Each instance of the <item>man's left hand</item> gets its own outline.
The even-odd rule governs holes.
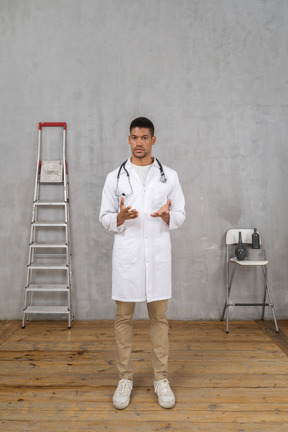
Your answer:
[[[150,215],[150,216],[155,217],[161,217],[164,222],[168,225],[169,225],[170,217],[169,211],[171,206],[171,200],[169,199],[167,203],[165,205],[161,206],[159,210]]]

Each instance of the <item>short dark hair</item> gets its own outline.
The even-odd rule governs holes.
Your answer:
[[[138,117],[131,122],[130,127],[130,133],[132,129],[137,127],[140,128],[145,128],[149,129],[152,137],[154,136],[154,126],[152,122],[152,121],[145,117]]]

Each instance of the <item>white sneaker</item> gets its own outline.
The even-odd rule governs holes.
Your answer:
[[[173,392],[170,387],[169,382],[167,379],[162,379],[164,380],[154,381],[154,388],[156,393],[158,397],[158,401],[161,407],[166,408],[171,408],[175,406],[175,397]]]
[[[130,401],[130,397],[133,386],[133,381],[130,379],[121,379],[118,384],[117,388],[114,393],[113,398],[113,404],[115,408],[119,409],[123,409],[127,407],[129,405]]]

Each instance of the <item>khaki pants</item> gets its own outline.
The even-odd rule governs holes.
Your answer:
[[[154,380],[160,380],[168,377],[168,361],[169,347],[168,334],[169,328],[167,319],[165,314],[168,304],[168,300],[163,300],[147,303],[148,314],[150,321],[150,335],[152,350],[152,364],[154,372]],[[135,306],[135,302],[126,302],[116,301],[117,308],[114,327],[116,347],[116,366],[120,379],[130,379],[133,377],[132,358],[132,337],[133,333],[132,322]]]

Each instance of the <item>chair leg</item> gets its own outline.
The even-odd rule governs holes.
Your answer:
[[[226,334],[229,334],[229,306],[227,306],[226,311]]]
[[[229,275],[229,265],[227,271],[226,288],[226,300],[224,305],[223,312],[221,317],[221,321],[223,321],[226,313],[226,334],[229,334],[229,300],[231,289],[233,279],[236,268],[234,266],[230,276]]]
[[[221,319],[219,320],[223,321],[224,319],[227,307],[227,299],[226,299],[223,310],[221,317]]]
[[[229,290],[227,287],[227,295],[223,310],[221,318],[221,321],[223,321],[226,313],[226,332],[228,335],[229,331],[229,308],[228,304],[229,300]]]
[[[267,297],[267,278],[266,274],[265,267],[262,267],[263,272],[264,276],[264,295],[263,302],[262,313],[261,320],[264,320],[265,310],[265,305]]]
[[[270,289],[267,281],[267,292],[269,300],[270,306],[271,304],[271,309],[272,313],[275,326],[276,332],[280,334],[277,322],[276,315],[274,309],[274,303],[273,305]]]
[[[276,315],[274,309],[274,305],[272,299],[271,291],[269,286],[267,274],[267,268],[263,269],[266,286],[265,295],[266,298],[266,291],[267,293],[269,302],[271,309],[274,322],[276,331],[276,333],[280,333],[277,322]]]

